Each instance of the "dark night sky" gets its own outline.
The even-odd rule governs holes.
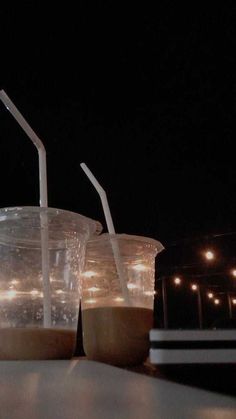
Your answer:
[[[235,5],[207,7],[183,9],[168,1],[159,4],[158,9],[137,9],[136,3],[130,11],[120,4],[111,7],[108,2],[96,2],[96,6],[80,7],[77,12],[72,4],[57,5],[50,10],[39,2],[23,1],[17,6],[0,6],[1,20],[1,46],[0,87],[4,89],[43,141],[47,149],[48,165],[49,205],[78,212],[105,223],[99,198],[79,166],[80,161],[86,162],[107,192],[117,232],[145,235],[159,239],[165,244],[172,240],[218,232],[236,231],[235,202],[236,178],[234,142],[236,80],[235,55]],[[1,163],[0,168],[1,188],[0,207],[19,205],[38,205],[37,152],[1,104],[0,114]]]

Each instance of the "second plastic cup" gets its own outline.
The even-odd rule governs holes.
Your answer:
[[[87,242],[85,262],[85,269],[81,276],[82,280],[82,318],[84,350],[88,358],[94,360],[120,366],[138,365],[146,359],[149,349],[149,332],[153,325],[153,313],[155,270],[155,257],[163,248],[160,242],[146,237],[121,234],[114,235],[104,234]],[[117,254],[114,258],[114,242],[118,249],[119,263],[122,268],[122,279],[117,271]],[[124,294],[124,284],[127,290],[128,298]]]

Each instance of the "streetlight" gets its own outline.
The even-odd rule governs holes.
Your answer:
[[[208,251],[205,251],[204,255],[206,259],[210,261],[214,259],[215,257],[214,253],[210,250],[206,250]]]
[[[174,283],[177,285],[180,285],[181,283],[181,279],[179,277],[175,277],[174,279]]]
[[[236,298],[232,298],[229,291],[227,293],[228,304],[229,312],[229,318],[232,319],[233,317],[233,309],[232,305],[236,305]]]
[[[202,329],[203,325],[202,307],[201,293],[200,286],[196,284],[192,284],[191,287],[191,288],[194,292],[197,291],[198,303],[198,312],[199,324],[199,328]]]

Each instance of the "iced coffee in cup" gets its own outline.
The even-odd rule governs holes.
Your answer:
[[[82,318],[84,350],[88,359],[94,360],[120,366],[129,366],[141,364],[148,357],[149,347],[149,332],[153,325],[153,313],[155,270],[155,257],[163,248],[160,242],[146,237],[121,234],[110,235],[104,234],[87,242],[85,262],[85,269],[81,276],[82,294]]]
[[[101,224],[95,221],[76,213],[53,208],[28,207],[0,209],[0,355],[0,360],[55,359],[67,359],[72,357],[75,349],[80,296],[79,291],[79,278],[84,262],[85,245],[88,239],[101,232]],[[42,249],[42,229],[46,227],[41,223],[46,220],[47,245],[46,249]],[[42,251],[46,252],[47,260],[48,275],[46,284],[43,272],[45,267],[43,266]]]

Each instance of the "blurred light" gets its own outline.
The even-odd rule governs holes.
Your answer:
[[[124,300],[125,299],[121,297],[118,297],[114,298],[114,301],[119,302],[123,302]]]
[[[86,271],[81,275],[87,278],[90,278],[97,275],[98,274],[94,271]]]
[[[176,277],[174,278],[174,282],[176,285],[180,285],[181,281],[182,280],[178,277]]]
[[[63,294],[63,290],[59,289],[55,291],[57,294]]]
[[[236,304],[236,299],[234,298],[233,297],[232,302],[235,306]]]
[[[95,299],[89,299],[84,301],[86,302],[84,303],[91,304],[92,304],[96,303],[97,300]]]
[[[39,294],[39,291],[35,289],[34,289],[29,293],[33,296],[35,296]]]
[[[155,291],[146,291],[145,290],[144,295],[149,296],[154,296],[156,294]]]
[[[134,267],[132,268],[138,271],[144,271],[148,270],[148,267],[146,265],[142,264],[138,264],[131,266]]]
[[[214,302],[216,305],[219,305],[220,301],[219,299],[215,299]]]
[[[232,274],[235,278],[236,276],[236,269],[233,269],[232,272]]]
[[[50,276],[50,282],[65,282],[61,279],[57,279],[56,277],[52,276]]]
[[[191,289],[194,291],[196,291],[198,287],[196,284],[192,284]]]
[[[127,288],[130,289],[130,290],[139,288],[140,287],[135,284],[131,283],[130,283],[128,285],[127,283]]]
[[[213,294],[214,293],[210,292],[206,295],[208,295],[208,298],[212,299],[213,298]]]
[[[10,282],[12,285],[17,285],[19,282],[19,280],[15,280],[15,279]]]
[[[87,289],[87,291],[94,292],[101,290],[100,288],[96,287],[91,287]]]
[[[11,290],[6,292],[7,298],[11,299],[15,297],[17,293],[15,290]]]
[[[208,260],[213,260],[215,256],[213,252],[209,250],[205,252],[205,258]]]
[[[3,299],[11,300],[16,297],[17,293],[18,292],[14,290],[10,290],[8,291],[4,291],[0,293],[0,300],[5,300]]]

